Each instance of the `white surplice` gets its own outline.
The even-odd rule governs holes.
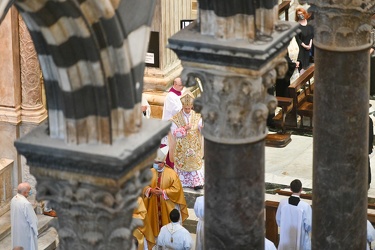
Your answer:
[[[370,250],[369,244],[375,240],[375,230],[370,221],[368,219],[367,221],[367,245],[366,249],[369,250]]]
[[[160,232],[157,238],[157,249],[168,250],[190,250],[192,247],[193,241],[191,236],[189,232],[178,222],[174,223],[172,222],[162,227]]]
[[[281,200],[276,214],[276,221],[280,229],[280,239],[279,243],[278,250],[311,250],[311,243],[310,234],[312,227],[312,211],[311,206],[307,203],[301,200],[297,206],[292,205],[288,203],[288,199],[283,199],[285,200]]]
[[[195,202],[194,209],[195,214],[198,219],[197,227],[196,232],[196,243],[195,250],[203,250],[204,238],[204,196],[199,196],[201,197],[197,197]]]
[[[30,202],[21,194],[17,194],[12,198],[11,203],[11,226],[12,244],[12,248],[18,246],[22,246],[26,250],[37,250],[38,248],[37,235],[38,237],[38,226],[37,228],[38,221],[37,217],[33,208]]]
[[[265,248],[263,249],[268,250],[277,250],[273,242],[271,241],[266,238],[265,239]]]
[[[182,104],[180,100],[180,96],[173,92],[168,92],[164,101],[163,111],[162,116],[162,120],[164,121],[168,121],[176,114],[182,109]],[[169,145],[168,144],[168,136],[166,136],[162,139],[161,144]]]

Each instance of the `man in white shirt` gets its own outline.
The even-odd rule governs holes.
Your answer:
[[[170,218],[172,222],[162,227],[159,235],[157,241],[157,250],[189,250],[192,248],[193,242],[192,238],[190,234],[179,222],[180,215],[178,209],[173,209],[170,214]]]
[[[177,77],[174,81],[173,85],[166,96],[164,103],[163,109],[162,120],[167,121],[171,119],[174,115],[182,109],[182,105],[180,101],[181,92],[184,86],[182,84],[181,78]]]
[[[31,204],[27,199],[28,196],[31,195],[31,187],[29,183],[19,183],[17,190],[18,193],[12,198],[11,203],[11,226],[12,244],[12,248],[18,247],[22,247],[28,250],[37,250],[38,248],[37,235],[38,237],[38,220],[34,210]]]
[[[174,81],[173,85],[166,96],[164,102],[162,118],[163,121],[168,121],[177,113],[182,109],[182,105],[180,99],[181,94],[184,87],[182,84],[182,81],[180,77],[179,77],[174,80]],[[166,158],[166,164],[172,168],[174,168],[174,165],[173,160],[170,160],[169,153],[169,151]],[[161,147],[162,148],[168,145],[169,146],[168,140],[168,136],[167,136],[162,139],[160,148]]]
[[[276,221],[280,229],[280,239],[278,249],[281,250],[311,250],[311,244],[310,233],[312,229],[312,210],[310,205],[304,201],[300,200],[300,195],[302,191],[302,184],[300,180],[296,179],[291,182],[290,187],[293,194],[287,199],[281,200],[277,210],[276,217]]]

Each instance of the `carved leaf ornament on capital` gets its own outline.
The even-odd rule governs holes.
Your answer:
[[[313,6],[314,14],[314,45],[322,49],[325,49],[331,51],[354,51],[368,49],[372,44],[371,29],[372,31],[371,21],[371,17],[375,12],[375,4],[373,0],[364,0],[360,1],[356,0],[339,1],[309,0],[308,3]]]
[[[64,220],[53,221],[52,225],[58,230],[59,238],[59,244],[61,249],[132,249],[133,241],[133,232],[136,227],[143,226],[142,221],[132,217],[133,211],[137,205],[137,200],[143,187],[148,184],[152,176],[151,171],[147,168],[134,173],[133,177],[120,186],[100,187],[77,180],[63,180],[55,179],[45,176],[38,170],[34,169],[38,184],[37,183],[38,191],[37,196],[38,200],[48,200],[57,213]]]
[[[198,78],[203,84],[203,89],[202,96],[195,99],[194,106],[195,110],[201,113],[204,123],[204,127],[202,132],[205,138],[216,142],[232,144],[250,143],[258,141],[265,138],[268,133],[266,122],[269,112],[273,112],[277,105],[277,101],[275,97],[267,93],[267,89],[273,86],[278,75],[284,75],[286,60],[281,58],[274,67],[261,76],[231,75],[216,71],[202,71],[202,69],[185,67],[181,75],[182,79],[189,86],[193,85],[197,81],[191,79]]]
[[[98,143],[110,144],[115,140],[123,138],[140,130],[143,115],[139,112],[143,87],[144,61],[149,39],[152,15],[155,4],[155,0],[127,0],[113,1],[85,0],[81,1],[71,0],[56,1],[40,0],[3,0],[0,4],[0,16],[2,21],[11,6],[14,4],[28,28],[38,54],[45,85],[49,119],[49,129],[51,138],[59,138],[70,144],[94,144]]]

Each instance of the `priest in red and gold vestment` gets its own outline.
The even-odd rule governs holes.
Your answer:
[[[150,185],[146,186],[143,191],[144,197],[144,201],[147,211],[148,218],[152,228],[155,237],[157,237],[160,231],[161,227],[171,222],[169,216],[170,212],[175,208],[179,211],[181,215],[180,217],[182,222],[186,220],[188,216],[188,211],[181,183],[178,176],[174,170],[168,167],[165,167],[165,155],[162,151],[162,149],[158,149],[157,156],[154,161],[153,168],[151,169],[153,176]]]
[[[194,95],[189,90],[180,98],[182,105],[182,110],[172,117],[171,122],[172,120],[171,132],[175,141],[169,145],[175,149],[170,149],[170,152],[173,151],[173,157],[175,169],[181,181],[183,187],[190,187],[195,189],[199,189],[203,188],[204,183],[203,156],[203,146],[201,133],[202,123],[202,119],[200,114],[195,112],[192,108],[193,108]]]

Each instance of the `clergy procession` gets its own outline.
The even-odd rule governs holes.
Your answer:
[[[183,225],[189,215],[184,191],[184,187],[195,191],[204,188],[204,167],[203,142],[201,131],[203,125],[201,116],[193,110],[194,95],[188,89],[182,94],[183,86],[180,78],[176,78],[166,98],[163,113],[163,119],[171,122],[170,132],[167,137],[163,138],[151,168],[152,178],[149,184],[142,190],[142,197],[138,197],[137,206],[133,213],[133,218],[142,221],[142,225],[133,232],[133,240],[137,250],[163,249],[186,250],[191,249],[204,250],[204,196],[197,197],[194,206],[194,211],[197,221],[195,243],[190,233]],[[295,179],[290,184],[291,196],[280,201],[276,214],[276,222],[279,230],[278,250],[311,250],[312,210],[310,205],[299,198],[303,191],[300,179]],[[22,183],[18,185],[17,195],[11,200],[12,245],[13,249],[22,249],[33,250],[38,249],[38,232],[37,228],[38,220],[31,204],[27,199],[32,191],[29,183]],[[375,238],[375,230],[367,220],[367,238],[368,242],[367,249],[371,248],[371,243]],[[266,250],[276,250],[275,244],[266,238],[264,245]],[[146,99],[142,107],[142,112],[147,112],[146,118],[150,118],[150,109]]]

